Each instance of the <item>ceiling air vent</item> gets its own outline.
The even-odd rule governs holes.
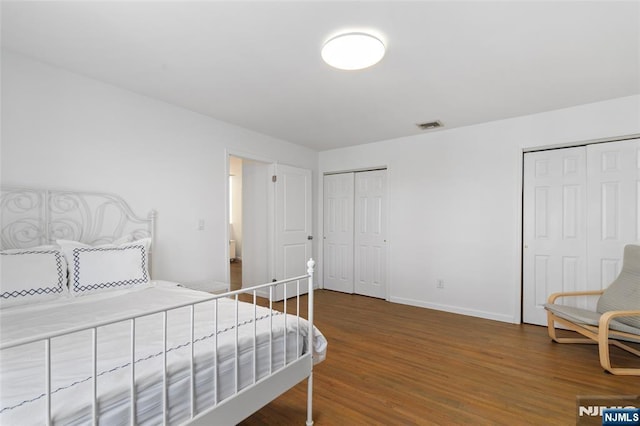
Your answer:
[[[417,126],[422,130],[429,130],[438,128],[443,127],[443,125],[441,121],[437,120],[435,121],[422,123],[418,123]]]

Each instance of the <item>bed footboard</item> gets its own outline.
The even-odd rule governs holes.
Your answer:
[[[193,416],[186,424],[197,426],[222,425],[235,425],[305,379],[308,378],[307,399],[307,426],[313,425],[313,368],[314,362],[313,349],[311,349],[299,357],[266,377],[239,391],[229,398],[203,412]],[[266,287],[270,290],[269,309],[273,309],[272,295],[275,288],[280,285],[284,287],[283,313],[287,314],[287,288],[289,283],[296,282],[296,292],[291,297],[296,303],[295,319],[299,322],[300,312],[301,280],[307,279],[307,319],[310,331],[307,335],[307,348],[313,348],[314,333],[313,321],[314,310],[313,289],[313,277],[315,261],[311,258],[307,263],[307,275],[277,282],[253,287],[228,293],[237,300],[240,294],[250,294],[255,306],[257,299],[257,292]]]
[[[32,396],[9,400],[3,395],[0,410],[0,424],[53,424],[79,420],[84,423],[175,424],[236,424],[308,377],[307,424],[312,425],[312,376],[314,353],[322,336],[313,326],[313,260],[309,260],[307,275],[216,295],[172,287],[163,291],[185,292],[198,300],[147,310],[143,314],[119,316],[76,327],[72,327],[0,343],[3,376],[13,358],[19,363],[24,361],[22,350],[37,351],[42,365],[23,371],[30,376],[35,369],[38,376],[25,379],[28,383],[40,383]],[[257,296],[266,291],[272,294],[279,286],[284,287],[285,301],[277,302]],[[77,366],[70,384],[60,384],[69,371],[57,372],[58,367],[64,364]],[[78,336],[84,336],[82,348],[68,351],[71,357],[86,353],[86,359],[65,358],[65,348],[76,348]],[[125,295],[129,298],[149,296],[139,291]],[[110,345],[116,348],[114,356],[105,348]],[[15,376],[2,378],[16,383]],[[149,328],[152,319],[157,319],[153,329]],[[119,334],[118,340],[112,340],[111,334]],[[160,337],[148,343],[151,335]],[[153,404],[157,411],[150,415]]]

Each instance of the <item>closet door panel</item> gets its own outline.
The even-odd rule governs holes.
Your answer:
[[[586,251],[586,152],[584,147],[526,153],[524,159],[523,244],[523,322],[542,325],[546,324],[546,312],[543,306],[549,295],[554,292],[583,290],[586,284],[585,275]]]
[[[353,277],[354,263],[354,173],[345,173],[324,176],[324,233],[323,238],[324,268],[324,288],[349,293],[354,293],[354,281]]]
[[[624,244],[639,242],[639,194],[640,140],[634,140],[587,145],[587,161],[588,209],[589,213],[588,228],[588,255],[587,272],[590,289],[605,289],[618,274],[622,265],[622,256]],[[589,307],[595,307],[595,301],[590,303]]]
[[[386,230],[386,170],[375,170],[377,171],[359,172],[355,174],[355,233],[354,237],[355,253],[354,289],[355,293],[380,298],[386,298],[387,253]]]

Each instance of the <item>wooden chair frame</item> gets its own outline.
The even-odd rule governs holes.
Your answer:
[[[614,330],[609,327],[611,320],[617,317],[640,316],[640,310],[609,311],[604,313],[600,316],[598,326],[575,322],[558,316],[547,309],[548,327],[548,332],[551,339],[558,343],[577,343],[598,344],[600,363],[605,370],[615,375],[625,375],[640,376],[640,368],[616,367],[611,366],[609,345],[615,346],[640,357],[640,350],[620,341],[623,340],[640,342],[640,334],[635,334]],[[605,290],[597,290],[593,291],[571,292],[554,293],[549,296],[548,303],[553,304],[558,299],[562,297],[587,296],[597,296],[602,294]],[[585,336],[585,338],[571,337],[557,337],[555,325],[556,322],[575,332]]]

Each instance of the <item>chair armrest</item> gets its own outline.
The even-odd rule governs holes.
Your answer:
[[[609,311],[602,314],[599,320],[599,325],[600,329],[608,329],[611,320],[617,317],[633,317],[637,316],[640,317],[640,310],[625,310],[623,311]]]
[[[555,300],[561,297],[587,296],[599,295],[603,294],[604,290],[593,290],[589,291],[585,291],[567,292],[559,292],[551,294],[548,299],[548,303],[555,303]]]

